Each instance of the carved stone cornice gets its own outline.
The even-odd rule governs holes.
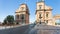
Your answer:
[[[39,10],[36,10],[36,14],[35,12],[36,15],[37,11],[52,11],[52,9],[43,9]]]
[[[17,13],[26,12],[24,11],[20,11],[18,12],[14,12]]]
[[[14,13],[18,13],[27,12],[25,13],[29,15],[31,14],[27,11],[19,11],[21,12],[16,12]]]

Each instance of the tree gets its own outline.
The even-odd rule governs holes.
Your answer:
[[[4,23],[5,24],[7,24],[7,20],[5,18]]]
[[[4,20],[4,24],[13,24],[14,20],[14,16],[12,15],[8,15]]]

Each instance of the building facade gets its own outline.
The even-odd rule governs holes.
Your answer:
[[[23,3],[24,4],[21,4],[19,8],[16,10],[15,15],[15,19],[16,23],[23,24],[29,24],[29,10],[27,5]]]
[[[59,24],[60,26],[60,15],[56,15],[54,16],[53,17],[53,24],[54,22],[56,26],[57,25]],[[59,20],[59,23],[55,22],[58,20]]]
[[[46,5],[44,0],[40,0],[42,1],[38,1],[36,4],[36,13],[35,11],[36,19],[36,23],[44,24],[51,25],[55,25],[55,21],[56,19],[60,19],[60,14],[58,17],[52,16],[52,7]],[[16,23],[23,24],[29,24],[29,10],[28,6],[24,3],[22,4],[21,4],[19,8],[16,10],[15,15],[15,19]]]
[[[36,16],[36,23],[45,24],[52,25],[55,24],[51,22],[53,22],[52,19],[52,8],[51,7],[46,5],[43,0],[36,3],[36,14],[35,12]]]

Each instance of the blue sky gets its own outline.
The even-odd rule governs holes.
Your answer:
[[[25,2],[26,0],[0,0],[0,21],[3,22],[4,18],[8,15],[15,15],[15,11],[19,8],[20,4],[25,3],[29,6],[28,7],[30,11],[29,10],[30,14],[30,22],[34,22],[35,20],[35,14],[36,10],[35,12],[36,8],[36,1],[38,0],[29,0],[26,2]],[[57,14],[60,14],[60,0],[45,0],[46,5],[51,6],[53,8],[52,12],[53,16]]]

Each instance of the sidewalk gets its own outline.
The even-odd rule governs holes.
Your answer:
[[[5,29],[14,28],[22,26],[25,26],[23,25],[14,25],[10,26],[0,26],[0,30]],[[26,23],[25,25],[27,25]]]

